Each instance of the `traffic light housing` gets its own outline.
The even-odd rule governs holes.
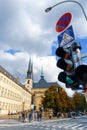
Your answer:
[[[66,72],[60,72],[58,76],[58,80],[62,82],[70,85],[74,83],[74,80],[70,77],[72,76],[67,75]]]
[[[65,48],[59,47],[58,49],[57,47],[56,54],[57,56],[61,57],[57,62],[57,67],[58,67],[64,70],[64,71],[68,71],[72,70],[74,66],[73,67],[74,63],[73,65],[72,53],[71,48]]]
[[[66,88],[71,88],[72,90],[83,89],[79,87],[79,82],[76,75],[74,74],[76,73],[69,74],[65,72],[60,72],[58,76],[58,80],[66,84]]]
[[[75,69],[75,73],[80,81],[83,83],[81,84],[87,83],[87,65],[80,65]]]
[[[79,89],[79,84],[78,79],[75,73],[74,62],[73,57],[73,53],[71,47],[66,48],[60,47],[58,49],[57,47],[56,54],[56,55],[60,57],[60,58],[57,62],[57,67],[58,67],[64,70],[64,71],[59,73],[58,78],[59,81],[63,83],[65,83],[66,87],[67,88],[71,88],[73,90]]]

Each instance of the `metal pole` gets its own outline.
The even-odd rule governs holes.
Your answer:
[[[87,57],[87,52],[86,54],[82,54],[81,57],[82,58],[83,58]]]
[[[80,66],[82,63],[81,57],[80,50],[78,47],[75,52],[77,60],[76,58],[76,60]]]
[[[73,2],[79,5],[81,8],[85,17],[85,18],[87,22],[87,17],[83,7],[82,6],[79,2],[72,0],[66,0],[68,1],[63,1],[56,4],[52,6],[45,9],[45,12],[48,12],[53,8],[58,5],[68,2]]]
[[[80,54],[79,59],[78,59],[78,55],[76,60],[74,59],[74,63],[78,62],[78,60],[82,60],[82,58],[86,58],[87,57],[87,53],[86,54],[82,54],[82,55]],[[79,55],[79,54],[76,54]],[[83,62],[81,61],[81,62]],[[81,64],[82,64],[82,63]]]

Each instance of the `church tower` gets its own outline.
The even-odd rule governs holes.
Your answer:
[[[31,90],[33,86],[33,64],[31,60],[31,59],[30,57],[29,62],[27,73],[27,76],[25,80],[25,87],[26,87],[28,91],[32,91]]]

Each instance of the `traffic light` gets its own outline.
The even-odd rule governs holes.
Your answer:
[[[81,84],[87,83],[87,65],[80,65],[75,69],[75,73],[80,81],[83,83]]]
[[[72,47],[67,48],[59,47],[58,49],[57,47],[56,54],[56,55],[60,57],[60,58],[57,62],[57,67],[58,67],[64,70],[64,71],[59,73],[58,78],[58,80],[64,83],[65,83],[65,84],[67,88],[71,88],[72,90],[79,89],[79,84],[78,79],[75,73],[74,63],[73,58],[73,54],[71,48]]]
[[[79,83],[77,77],[73,71],[71,74],[67,74],[66,72],[60,72],[58,76],[58,80],[66,84],[66,88],[71,88],[72,90],[83,89],[79,87]]]
[[[72,56],[72,52],[70,48],[65,48],[59,47],[58,49],[57,47],[56,54],[57,56],[61,57],[57,62],[57,67],[58,67],[64,70],[65,71],[69,71],[73,69],[74,67]]]

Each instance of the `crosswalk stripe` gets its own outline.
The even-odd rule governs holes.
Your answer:
[[[83,126],[77,129],[80,130],[86,130],[87,129],[87,125]]]
[[[61,124],[61,127],[69,127],[77,124],[74,123],[70,124],[72,123],[68,123],[66,124]]]
[[[70,125],[72,126],[68,126],[64,128],[70,128],[74,129],[74,130],[80,126],[82,126],[82,124],[77,124],[79,125],[75,124]]]
[[[46,122],[47,123],[43,122],[35,122],[35,121],[30,123],[28,122],[22,123],[24,122],[13,121],[15,120],[11,121],[11,120],[0,121],[1,122],[0,127],[1,128],[7,127],[11,127],[18,126],[23,127],[23,126],[27,128],[28,126],[29,128],[32,127],[43,129],[44,127],[44,130],[51,130],[49,129],[53,130],[57,130],[58,128],[63,129],[64,129],[68,130],[66,129],[70,130],[68,129],[73,130],[87,130],[87,127],[86,122],[87,118],[82,118],[84,119],[80,118],[79,119],[75,119],[74,121],[74,119],[70,121],[69,119],[69,121],[65,120],[64,121]]]

